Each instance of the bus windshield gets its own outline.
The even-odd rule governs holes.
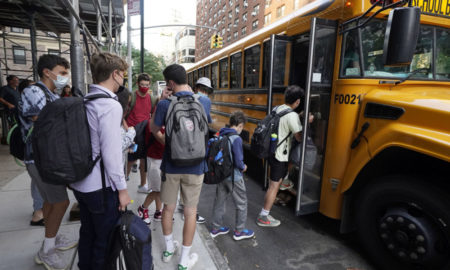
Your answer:
[[[408,79],[425,80],[450,80],[450,45],[450,30],[426,25],[421,25],[420,30],[419,37],[414,56],[410,65],[402,67],[388,67],[383,65],[383,49],[386,25],[386,21],[377,19],[368,23],[365,27],[346,33],[344,39],[344,50],[341,67],[341,77],[391,78],[401,79],[406,77],[412,72],[418,69],[422,69]],[[358,30],[361,36],[360,40],[358,36]],[[363,41],[361,46],[359,40]]]

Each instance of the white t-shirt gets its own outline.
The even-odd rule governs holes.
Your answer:
[[[278,161],[283,162],[288,162],[289,154],[291,146],[291,142],[294,135],[295,134],[302,131],[302,127],[298,113],[292,112],[287,114],[280,118],[279,126],[278,131],[278,143],[285,139],[291,131],[291,134],[288,139],[287,139],[280,145],[278,147],[275,152],[275,157]],[[283,104],[277,108],[276,112],[279,113],[284,110],[291,108],[285,104]]]

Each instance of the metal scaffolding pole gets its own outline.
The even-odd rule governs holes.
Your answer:
[[[84,63],[84,56],[82,46],[80,42],[80,29],[78,21],[73,14],[70,14],[70,27],[71,43],[70,47],[72,78],[72,85],[76,87],[84,94],[86,93],[85,83],[85,79],[84,72],[85,74]],[[77,16],[79,15],[79,0],[72,0],[72,6],[74,11]]]
[[[113,52],[113,48],[112,31],[112,11],[113,7],[112,4],[112,0],[109,0],[108,11],[108,25],[109,25],[108,29],[109,35],[111,38],[109,41],[109,52],[111,53]]]
[[[132,53],[131,34],[131,22],[130,9],[131,8],[127,7],[127,51],[127,61],[129,66],[128,69],[128,87],[131,92],[132,89]]]
[[[6,76],[10,75],[8,73],[8,66],[7,53],[6,46],[5,29],[4,27],[2,36],[3,38],[3,45],[5,60],[5,70]]]
[[[144,71],[144,50],[145,52],[144,45],[144,0],[140,0],[140,4],[141,26],[141,33],[140,56],[140,72],[143,73]]]
[[[102,27],[101,14],[99,9],[97,9],[97,39],[100,43],[102,40]],[[99,5],[101,6],[101,0],[98,0]]]
[[[35,19],[35,13],[33,12],[30,17],[30,24],[31,26],[30,31],[31,47],[32,63],[33,77],[34,81],[38,82],[37,62],[37,55],[36,32],[36,27],[34,17]]]

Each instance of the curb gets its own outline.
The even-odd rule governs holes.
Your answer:
[[[207,229],[205,224],[197,224],[197,229],[198,233],[204,244],[212,260],[216,266],[218,270],[230,270],[227,260],[222,254],[214,242],[214,240],[210,237],[208,229]]]

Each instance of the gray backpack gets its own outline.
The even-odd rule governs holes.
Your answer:
[[[198,100],[198,96],[194,95],[186,95],[184,96],[172,96],[169,98],[170,102],[165,121],[166,134],[166,145],[169,152],[169,156],[172,163],[177,166],[192,166],[197,165],[205,159],[208,134],[208,124],[206,114],[202,105]]]

